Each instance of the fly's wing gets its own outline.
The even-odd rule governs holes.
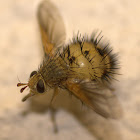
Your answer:
[[[90,82],[80,82],[79,84],[75,84],[69,81],[67,83],[67,89],[79,99],[86,105],[92,109],[97,113],[106,118],[112,118],[116,119],[121,118],[122,114],[122,109],[116,96],[114,95],[116,94],[112,94],[112,91],[103,85],[99,84],[100,83]]]
[[[66,35],[65,31],[65,27],[61,16],[58,9],[55,6],[55,5],[48,0],[43,0],[45,1],[41,2],[38,8],[37,15],[38,20],[40,28],[41,36],[44,50],[45,54],[45,56],[53,56],[57,48],[63,45],[65,40]]]

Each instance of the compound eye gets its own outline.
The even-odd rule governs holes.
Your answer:
[[[37,73],[37,71],[33,71],[32,73],[31,71],[30,78]]]
[[[45,90],[45,88],[43,80],[40,79],[38,82],[36,87],[38,92],[41,93],[43,93]]]

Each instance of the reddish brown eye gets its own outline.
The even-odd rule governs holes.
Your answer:
[[[38,92],[41,93],[43,93],[45,90],[45,88],[43,80],[40,79],[38,82],[36,87]]]
[[[33,71],[30,75],[30,78],[37,73],[37,71]]]

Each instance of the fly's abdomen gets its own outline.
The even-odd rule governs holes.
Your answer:
[[[112,50],[109,48],[109,44],[98,44],[99,42],[97,44],[97,39],[91,38],[90,40],[84,41],[78,40],[74,42],[67,46],[61,56],[67,65],[69,65],[70,70],[78,77],[76,78],[85,79],[96,80],[100,81],[105,80],[107,81],[113,78],[114,74],[114,70],[117,69],[116,64],[116,60],[114,56],[116,56],[111,54]]]

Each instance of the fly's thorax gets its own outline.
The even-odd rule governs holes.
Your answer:
[[[58,56],[60,55],[56,55],[56,56],[47,60],[44,60],[43,63],[40,68],[39,71],[45,82],[48,86],[52,88],[57,86],[61,87],[63,82],[66,81],[69,76],[69,66],[65,63],[61,57]]]

